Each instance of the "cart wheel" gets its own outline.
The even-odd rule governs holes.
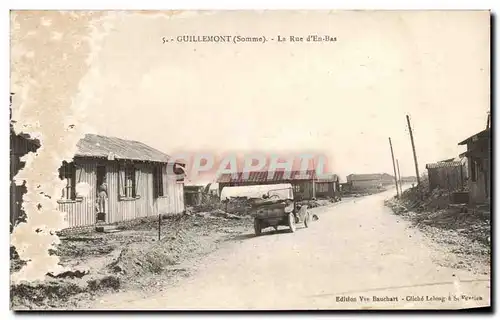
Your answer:
[[[288,223],[290,230],[292,233],[296,231],[296,228],[295,217],[293,213],[290,213],[288,217]]]
[[[262,229],[260,221],[258,219],[254,219],[254,228],[256,236],[257,236],[261,235]]]
[[[307,212],[304,220],[304,224],[306,228],[308,228],[310,224],[311,218],[310,214],[311,213]]]

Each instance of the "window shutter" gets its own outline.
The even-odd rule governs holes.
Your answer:
[[[141,176],[141,170],[135,169],[134,172],[135,177],[135,181],[134,196],[136,197],[140,196],[140,191],[139,193],[140,188]]]
[[[121,166],[120,165],[118,174],[119,178],[119,189],[118,187],[120,197],[125,197],[125,172],[123,167]]]
[[[77,178],[77,183],[79,183],[83,181],[81,180],[83,175],[83,168],[80,166],[75,166],[75,170],[76,174],[75,174]]]
[[[74,193],[74,197],[76,198],[82,196],[76,192],[76,186],[77,185],[82,182],[83,170],[84,169],[80,166],[76,165],[73,166],[74,174],[74,178],[75,176],[74,182],[72,188]]]
[[[161,164],[158,168],[159,181],[158,182],[159,195],[164,196],[164,179],[165,181],[164,174],[164,166],[162,165]]]
[[[162,176],[162,185],[161,187],[163,192],[163,196],[168,196],[167,191],[168,193],[168,185],[170,176],[168,174],[168,165],[163,165],[162,168],[161,172]]]
[[[155,167],[153,170],[153,194],[154,198],[157,198],[159,195],[159,190],[158,181],[159,181],[157,176],[158,174],[158,169]]]
[[[163,196],[163,167],[161,166],[155,166],[154,168],[153,183],[153,187],[154,197],[156,198],[162,196]]]

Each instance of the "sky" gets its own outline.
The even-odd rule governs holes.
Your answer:
[[[485,12],[354,12],[266,12],[186,13],[174,16],[120,13],[109,20],[111,31],[105,36],[87,75],[81,81],[79,90],[93,92],[94,102],[85,107],[86,122],[94,133],[142,141],[168,154],[183,152],[199,152],[225,154],[235,151],[243,154],[257,151],[278,153],[311,151],[328,156],[328,169],[344,178],[351,173],[393,172],[388,138],[391,138],[402,176],[416,175],[405,115],[411,116],[420,173],[425,172],[425,164],[458,156],[464,149],[456,144],[464,139],[485,128],[490,102],[490,79],[489,14]],[[162,37],[175,37],[179,35],[232,35],[277,37],[306,36],[310,34],[329,35],[338,39],[332,43],[180,43],[163,44]]]

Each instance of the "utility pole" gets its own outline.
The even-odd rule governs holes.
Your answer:
[[[392,144],[391,139],[389,136],[389,141],[391,153],[392,160],[394,173],[395,185],[396,183],[397,198],[399,198],[400,194],[399,196],[398,182],[398,178],[396,170],[396,166],[394,156]]]
[[[402,196],[402,192],[403,194],[402,186],[401,177],[399,164],[399,160],[397,159],[396,158],[397,169],[398,177],[400,192]]]
[[[406,115],[407,123],[410,135],[411,142],[412,146],[414,160],[416,173],[417,183],[417,187],[420,186],[420,178],[419,173],[418,164],[415,147],[413,135],[411,126],[410,121],[409,115]]]

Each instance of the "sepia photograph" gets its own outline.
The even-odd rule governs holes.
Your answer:
[[[258,311],[323,310],[454,310],[491,308],[491,229],[492,165],[491,64],[492,12],[485,10],[10,10],[9,50],[10,60],[10,309],[15,311],[62,310]]]

